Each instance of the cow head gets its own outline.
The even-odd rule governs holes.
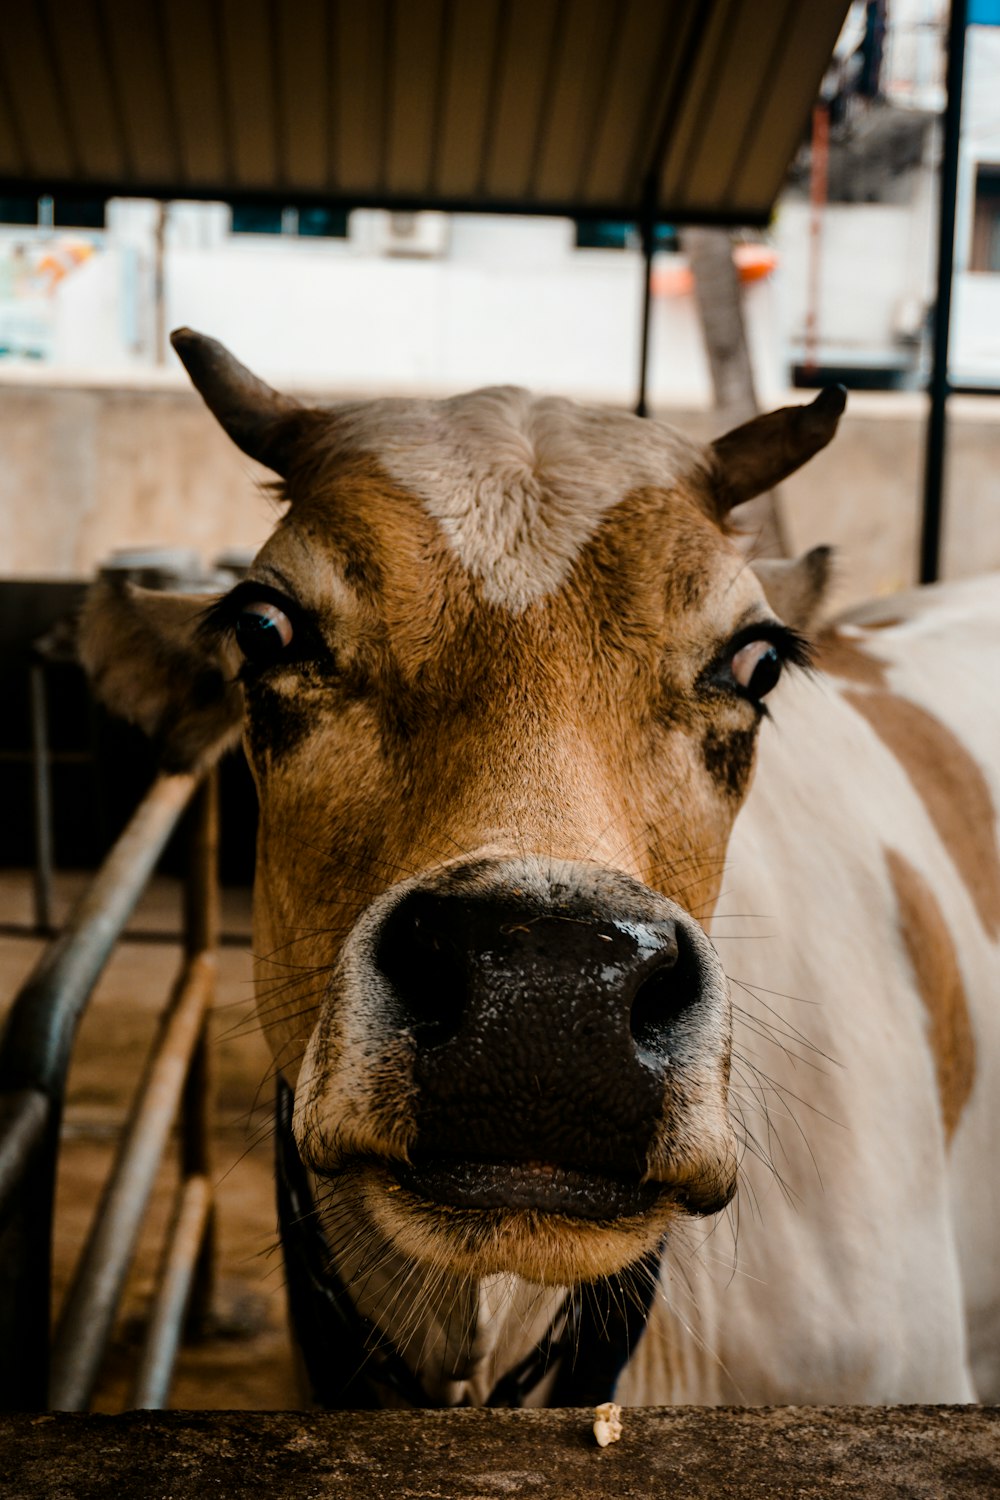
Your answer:
[[[800,625],[825,578],[825,557],[767,581],[772,599],[788,601],[783,620],[726,532],[730,510],[787,475],[830,440],[844,401],[840,392],[756,420],[703,449],[657,423],[503,388],[438,402],[385,400],[321,410],[299,406],[265,387],[216,343],[184,330],[174,342],[206,402],[237,444],[280,474],[288,510],[242,583],[212,605],[102,586],[89,602],[83,651],[103,697],[161,738],[168,764],[196,764],[241,732],[261,802],[254,919],[259,1011],[278,1065],[296,1085],[295,1138],[312,1170],[401,1251],[464,1273],[516,1272],[536,1281],[565,1283],[609,1273],[652,1248],[676,1212],[714,1213],[733,1193],[738,1151],[728,1106],[730,1014],[726,977],[701,925],[712,912],[732,823],[749,787],[766,700],[786,665],[804,660]]]

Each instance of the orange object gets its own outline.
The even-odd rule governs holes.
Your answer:
[[[738,244],[733,247],[733,257],[741,284],[747,284],[764,279],[772,273],[778,264],[778,254],[771,246],[756,244]],[[651,286],[653,297],[672,297],[686,295],[694,291],[694,278],[690,267],[686,263],[662,268],[654,272]]]
[[[93,252],[93,246],[84,242],[63,241],[59,243],[40,258],[36,267],[37,275],[46,281],[45,291],[51,293],[62,278],[87,260]]]

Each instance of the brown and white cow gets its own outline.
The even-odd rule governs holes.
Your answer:
[[[567,1317],[567,1291],[661,1259],[648,1329],[617,1383],[629,1403],[968,1401],[1000,1397],[1000,1175],[992,1161],[1000,1078],[998,778],[1000,609],[994,583],[931,590],[821,633],[814,673],[805,643],[828,573],[826,553],[755,574],[727,534],[730,510],[793,471],[831,438],[844,400],[838,393],[755,420],[704,449],[656,422],[499,388],[439,402],[385,400],[314,410],[274,393],[212,341],[183,330],[174,342],[204,400],[239,446],[280,474],[288,510],[240,586],[214,604],[101,586],[86,611],[83,652],[102,697],[160,739],[168,767],[204,763],[242,735],[261,801],[254,934],[259,1013],[278,1067],[295,1089],[294,1140],[308,1168],[335,1274],[372,1339],[393,1351],[428,1400],[481,1402]],[[522,1393],[529,1402],[551,1398],[552,1374]]]

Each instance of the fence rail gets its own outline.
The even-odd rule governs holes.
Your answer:
[[[218,917],[217,866],[217,784],[214,774],[200,782],[193,776],[163,776],[153,784],[58,937],[48,946],[13,1003],[0,1044],[0,1410],[87,1409],[129,1272],[144,1213],[175,1121],[180,1125],[181,1183],[132,1400],[139,1406],[164,1406],[183,1323],[191,1308],[203,1315],[211,1299],[214,1227],[210,1169],[206,1020],[214,992]],[[109,1177],[68,1292],[54,1343],[50,1327],[53,1212],[63,1102],[74,1041],[90,997],[168,841],[188,813],[190,850],[185,888],[183,962],[170,996]]]

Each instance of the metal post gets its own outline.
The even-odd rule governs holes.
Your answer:
[[[145,1342],[133,1388],[131,1405],[137,1408],[164,1409],[167,1404],[185,1311],[188,1306],[198,1261],[203,1252],[212,1196],[210,1184],[204,1176],[191,1176],[184,1181],[178,1195],[173,1222],[169,1233]]]
[[[218,944],[220,920],[218,870],[218,772],[213,769],[203,781],[193,805],[189,863],[184,895],[184,942],[189,961],[199,953],[214,952]],[[184,1090],[181,1112],[181,1169],[183,1178],[201,1177],[211,1184],[211,1075],[208,1028],[214,988],[213,984]],[[216,1228],[214,1203],[210,1200],[205,1210],[201,1244],[194,1269],[187,1321],[189,1329],[195,1332],[204,1327],[210,1315],[214,1296]]]
[[[638,395],[635,410],[637,416],[648,417],[647,390],[651,318],[653,257],[655,245],[655,220],[652,214],[645,214],[640,224],[641,241],[644,264],[644,280]]]
[[[967,10],[967,0],[951,0],[948,37],[947,90],[939,190],[938,256],[937,290],[933,319],[933,356],[929,388],[930,402],[925,453],[925,473],[922,530],[920,544],[919,577],[921,583],[934,582],[939,576],[943,505],[942,496],[946,441],[946,409],[949,392],[948,355],[954,260],[954,244]]]
[[[48,1404],[51,1259],[51,1230],[60,1112],[41,1091],[26,1089],[0,1095],[0,1337],[0,1411],[43,1411]]]
[[[34,889],[35,927],[41,933],[50,933],[53,929],[52,921],[53,849],[52,808],[45,675],[43,661],[35,659],[31,662],[29,670],[29,687],[31,723],[35,849]]]

